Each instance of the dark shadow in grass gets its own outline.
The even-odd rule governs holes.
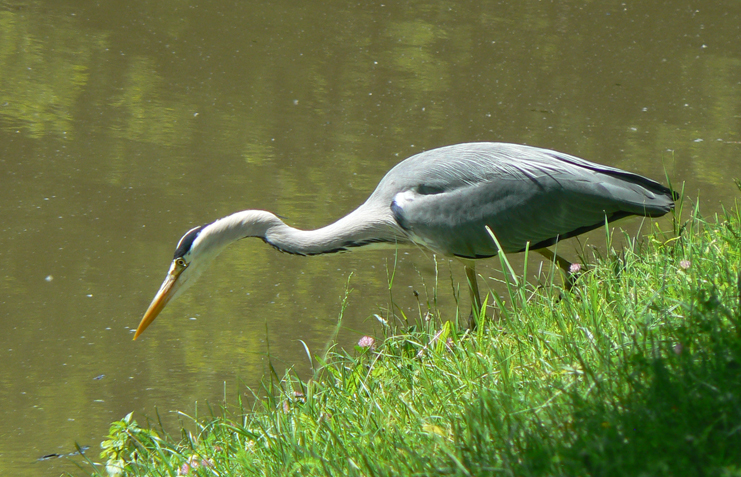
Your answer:
[[[461,457],[465,467],[474,475],[550,475],[634,476],[643,475],[699,476],[706,475],[741,475],[741,317],[738,310],[731,310],[722,305],[714,290],[699,290],[694,307],[688,308],[685,321],[666,330],[653,342],[636,344],[633,352],[624,354],[617,364],[617,374],[626,384],[616,391],[616,386],[593,385],[589,393],[567,391],[568,398],[552,413],[546,413],[550,422],[539,422],[544,414],[534,412],[525,418],[510,413],[518,406],[501,395],[484,395],[469,411],[459,437]],[[561,437],[554,439],[554,431]]]

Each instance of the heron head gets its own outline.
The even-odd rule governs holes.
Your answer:
[[[203,233],[207,226],[199,226],[188,231],[179,241],[175,251],[174,257],[164,281],[148,308],[139,324],[134,336],[134,340],[150,325],[169,302],[178,296],[192,285],[218,252],[208,247],[208,241],[201,240],[207,235]]]

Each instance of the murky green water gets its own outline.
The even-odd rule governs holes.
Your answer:
[[[297,227],[315,228],[342,216],[364,200],[388,168],[411,154],[443,145],[469,141],[506,141],[548,147],[664,180],[663,168],[711,213],[740,196],[731,179],[741,176],[741,7],[738,1],[701,2],[699,8],[673,2],[549,2],[543,1],[409,2],[401,4],[322,2],[241,2],[1,0],[0,5],[0,456],[0,475],[54,475],[74,468],[64,459],[36,462],[44,454],[72,452],[75,443],[93,446],[87,453],[95,459],[109,423],[131,411],[176,422],[175,410],[193,414],[195,402],[235,402],[241,385],[257,386],[267,369],[268,348],[276,368],[310,369],[301,339],[315,353],[321,353],[333,335],[348,276],[353,289],[338,340],[346,346],[379,328],[372,314],[388,315],[387,267],[394,266],[393,251],[307,258],[282,255],[256,240],[242,242],[225,252],[192,290],[170,306],[137,343],[131,335],[165,274],[176,241],[187,229],[243,208],[273,210]],[[422,291],[435,281],[431,254],[401,250],[392,295],[404,313],[418,313],[412,289]],[[454,313],[448,261],[441,261],[439,299],[448,316]],[[459,265],[453,264],[454,284],[460,276]],[[637,230],[637,221],[620,224]]]

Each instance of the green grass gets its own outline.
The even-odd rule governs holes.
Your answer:
[[[122,466],[125,475],[172,476],[187,470],[187,475],[213,476],[274,475],[459,475],[568,476],[741,475],[741,215],[736,209],[706,222],[694,210],[691,219],[668,234],[657,230],[640,241],[628,240],[627,247],[592,258],[569,294],[550,284],[538,289],[521,278],[505,280],[509,296],[499,303],[499,321],[490,320],[469,333],[450,323],[440,323],[435,313],[411,330],[387,329],[384,337],[378,337],[376,347],[333,352],[321,359],[314,378],[304,382],[290,374],[267,384],[267,397],[258,398],[251,410],[223,409],[205,419],[197,418],[177,437],[137,426],[131,417],[114,424],[101,459]],[[103,466],[82,468],[87,475],[108,475]]]

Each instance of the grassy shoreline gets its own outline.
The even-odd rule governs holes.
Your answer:
[[[472,333],[457,328],[454,324],[422,319],[414,330],[387,329],[386,335],[346,353],[335,351],[318,360],[315,377],[304,382],[291,375],[271,381],[268,397],[259,398],[251,409],[220,409],[206,419],[196,418],[178,437],[137,425],[131,415],[113,424],[101,458],[104,465],[82,467],[85,475],[212,476],[274,475],[593,475],[741,475],[741,214],[737,208],[707,222],[694,210],[690,219],[668,234],[657,230],[640,241],[630,240],[625,248],[590,259],[571,293],[561,293],[554,284],[541,289],[511,275],[507,280],[508,298],[497,302],[499,321],[489,320]]]

